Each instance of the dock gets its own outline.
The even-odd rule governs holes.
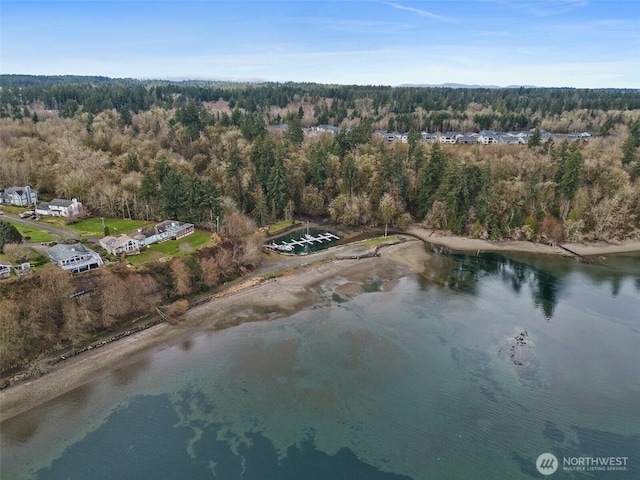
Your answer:
[[[310,245],[316,242],[321,243],[328,241],[339,240],[338,236],[329,232],[325,232],[314,236],[308,233],[301,235],[299,239],[295,239],[283,242],[279,244],[274,242],[264,245],[270,249],[282,252],[292,252],[296,246],[301,246]]]

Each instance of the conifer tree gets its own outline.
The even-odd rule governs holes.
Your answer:
[[[436,194],[442,180],[445,167],[444,155],[438,143],[432,145],[428,164],[424,166],[420,174],[418,193],[418,207],[420,215],[422,218],[426,215],[434,201]]]

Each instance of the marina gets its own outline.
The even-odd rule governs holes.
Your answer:
[[[265,244],[265,247],[273,251],[280,253],[296,254],[300,255],[309,253],[326,248],[336,242],[340,237],[330,232],[311,231],[307,228],[307,233],[296,232],[273,240],[269,243]]]

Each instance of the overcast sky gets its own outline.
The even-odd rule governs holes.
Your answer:
[[[114,77],[153,78],[189,78],[284,81],[380,85],[462,83],[467,84],[594,88],[609,87],[640,88],[640,1],[589,0],[361,1],[222,1],[210,0],[188,1],[22,1],[0,0],[0,69],[1,73],[100,75]]]

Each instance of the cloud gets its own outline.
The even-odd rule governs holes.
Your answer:
[[[449,23],[459,23],[452,19],[436,14],[430,12],[426,10],[413,7],[406,6],[395,3],[383,3],[397,10],[409,11],[408,12],[414,13],[422,17],[428,18]]]
[[[370,34],[374,35],[404,33],[414,28],[414,26],[407,23],[370,20],[338,20],[332,19],[326,21],[322,24],[316,20],[316,24],[321,24],[327,30],[334,30],[348,33],[359,34]]]
[[[534,1],[524,0],[484,0],[507,6],[537,17],[546,17],[560,15],[564,14],[579,8],[587,7],[589,4],[589,0],[538,0]]]

